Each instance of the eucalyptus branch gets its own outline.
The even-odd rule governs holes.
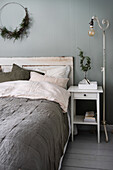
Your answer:
[[[90,63],[91,65],[91,60],[89,56],[84,56],[84,52],[79,48],[77,48],[81,51],[79,52],[80,60],[80,66],[82,71],[86,72],[91,69]]]

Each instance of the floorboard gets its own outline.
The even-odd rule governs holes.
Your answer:
[[[101,133],[101,143],[99,144],[97,143],[96,132],[92,133],[89,131],[80,131],[78,135],[74,137],[74,141],[72,143],[71,140],[70,140],[64,157],[61,170],[113,170],[113,135],[110,131],[109,134],[109,142],[107,143],[106,144],[105,139],[104,132]]]

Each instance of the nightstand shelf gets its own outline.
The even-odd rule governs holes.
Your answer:
[[[76,115],[73,119],[73,124],[80,124],[93,125],[97,125],[97,122],[84,122],[84,118],[85,116],[80,115]]]
[[[91,125],[96,125],[97,127],[97,131],[98,143],[100,143],[100,93],[103,93],[102,87],[100,86],[99,85],[97,89],[89,89],[91,90],[85,89],[79,89],[78,86],[71,86],[68,90],[71,94],[71,126],[72,140],[73,142],[73,133],[74,125],[76,124]],[[97,122],[85,122],[84,120],[84,116],[80,115],[77,115],[76,112],[76,100],[95,100],[96,102],[97,118]]]

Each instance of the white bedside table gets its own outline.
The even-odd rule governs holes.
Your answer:
[[[93,125],[97,125],[98,142],[99,144],[100,142],[100,93],[103,93],[102,87],[100,86],[98,86],[97,90],[93,89],[92,90],[84,89],[79,89],[78,86],[70,86],[68,90],[71,94],[71,126],[72,140],[73,142],[73,128],[74,124],[82,124]],[[96,100],[97,114],[97,122],[84,122],[84,116],[78,115],[76,115],[76,101],[77,99],[84,100]]]

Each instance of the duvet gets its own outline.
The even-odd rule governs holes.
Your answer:
[[[28,82],[24,82],[18,81],[19,82],[14,82],[0,83],[0,170],[57,170],[58,168],[60,159],[63,153],[63,149],[68,137],[68,121],[66,111],[68,104],[69,93],[64,89],[52,84],[43,82],[41,83]],[[40,93],[42,87],[44,95]],[[44,93],[45,89],[47,91]],[[32,96],[34,92],[34,97]],[[62,97],[59,99],[60,95]]]

